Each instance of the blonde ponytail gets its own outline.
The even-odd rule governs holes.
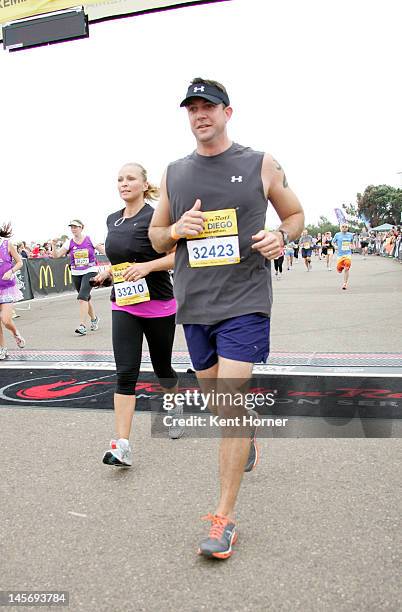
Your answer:
[[[159,199],[160,194],[160,190],[157,186],[150,183],[148,183],[148,187],[146,191],[144,193],[144,198],[148,200],[152,200],[154,201]]]

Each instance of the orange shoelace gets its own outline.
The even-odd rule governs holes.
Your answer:
[[[209,534],[209,537],[213,538],[220,539],[226,526],[229,522],[228,518],[221,515],[214,515],[210,513],[208,515],[201,517],[201,520],[210,521],[212,523]]]

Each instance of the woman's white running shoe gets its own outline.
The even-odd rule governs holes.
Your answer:
[[[115,440],[113,439],[110,443],[110,449],[106,451],[103,457],[103,463],[114,466],[129,467],[132,465],[132,450],[129,444],[128,440],[122,439]]]
[[[18,347],[21,349],[22,349],[25,347],[26,343],[25,339],[21,336],[19,332],[17,330],[17,332],[14,336],[16,342]]]

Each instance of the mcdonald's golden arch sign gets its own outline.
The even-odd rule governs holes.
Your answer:
[[[70,265],[68,262],[65,266],[64,273],[64,286],[66,286],[72,284],[72,276],[71,272]]]
[[[39,288],[41,289],[44,287],[48,288],[49,284],[49,279],[50,281],[50,286],[52,287],[56,286],[54,284],[53,274],[51,269],[49,265],[45,265],[47,266],[41,265],[39,273]]]

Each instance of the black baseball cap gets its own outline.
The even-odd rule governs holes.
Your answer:
[[[216,105],[222,103],[226,106],[230,106],[230,101],[228,95],[216,86],[207,84],[202,82],[198,82],[200,83],[195,83],[189,86],[186,96],[181,103],[180,107],[186,106],[191,98],[198,97],[203,98]]]

